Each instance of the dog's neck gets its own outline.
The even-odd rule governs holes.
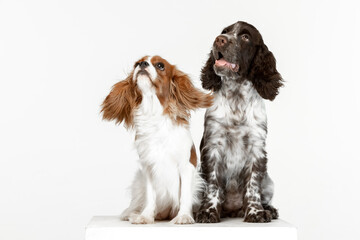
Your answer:
[[[261,99],[260,95],[258,94],[251,81],[248,80],[244,78],[239,77],[237,78],[230,78],[222,76],[222,84],[221,89],[216,93],[227,99],[231,102],[231,104],[235,106],[253,104],[251,103],[257,99]]]
[[[239,76],[240,77],[229,77],[223,76],[221,77],[222,83],[221,88],[219,91],[219,93],[225,96],[230,92],[238,92],[243,91],[244,88],[247,88],[252,87],[252,83],[246,79]]]

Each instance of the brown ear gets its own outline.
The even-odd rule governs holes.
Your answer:
[[[221,77],[216,74],[213,68],[214,64],[215,64],[215,60],[213,56],[212,52],[210,52],[209,57],[206,63],[202,69],[201,71],[201,75],[202,87],[205,89],[209,90],[218,91],[221,87],[222,84]]]
[[[209,94],[206,94],[195,88],[190,79],[186,74],[174,68],[174,73],[170,88],[170,93],[176,100],[181,106],[186,111],[193,110],[199,108],[206,108],[211,106],[213,97]]]
[[[101,111],[103,114],[103,119],[110,120],[115,120],[117,124],[124,121],[125,127],[133,127],[133,112],[136,107],[141,103],[142,98],[140,93],[135,84],[132,80],[130,75],[128,78],[114,85],[109,95],[105,99],[101,106],[102,107]]]
[[[262,44],[258,49],[253,61],[252,68],[251,66],[249,77],[253,83],[255,88],[261,97],[265,99],[274,100],[276,96],[277,96],[279,92],[279,88],[283,86],[283,80],[280,74],[276,68],[276,61],[271,51],[270,52],[265,44]]]

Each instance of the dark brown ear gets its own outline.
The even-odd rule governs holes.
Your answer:
[[[184,108],[185,111],[193,110],[199,108],[206,108],[211,106],[213,97],[209,94],[206,94],[195,88],[190,79],[186,74],[174,68],[173,78],[171,82],[170,91],[171,97],[175,98],[176,102],[180,104],[180,108]]]
[[[110,120],[114,120],[120,124],[123,120],[126,128],[133,127],[133,112],[136,107],[141,103],[142,98],[140,93],[135,84],[132,80],[130,75],[128,78],[114,85],[109,95],[105,99],[101,106],[102,107],[101,111],[103,114],[103,119]]]
[[[277,95],[278,95],[280,86],[283,86],[283,80],[281,76],[278,72],[276,68],[276,61],[271,51],[270,52],[265,44],[258,47],[257,52],[254,58],[252,65],[250,69],[249,78],[253,83],[255,88],[261,97],[265,99],[274,100]]]
[[[201,75],[202,86],[204,89],[216,91],[220,89],[222,84],[221,79],[215,72],[213,68],[214,64],[215,64],[215,60],[213,56],[212,52],[210,52],[209,57],[204,67],[202,68]]]

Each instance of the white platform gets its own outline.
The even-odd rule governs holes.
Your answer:
[[[94,216],[86,228],[86,235],[85,240],[111,240],[134,239],[151,239],[155,238],[158,240],[164,239],[169,240],[184,239],[188,240],[193,239],[215,239],[224,240],[224,238],[230,239],[273,240],[297,240],[297,231],[295,227],[288,223],[282,220],[274,220],[270,223],[244,223],[242,219],[237,218],[223,219],[221,223],[211,224],[174,225],[167,221],[163,221],[148,225],[135,225],[120,220],[118,216]]]

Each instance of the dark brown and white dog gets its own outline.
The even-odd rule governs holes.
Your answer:
[[[103,118],[109,120],[114,120],[118,123],[124,122],[126,127],[132,127],[135,131],[135,144],[139,157],[140,166],[132,185],[132,197],[130,205],[122,214],[121,218],[135,224],[142,224],[153,223],[155,219],[171,219],[174,224],[187,224],[194,223],[192,208],[202,184],[201,180],[196,169],[197,160],[196,153],[189,129],[190,111],[201,107],[210,107],[212,100],[211,95],[205,94],[195,88],[188,76],[159,56],[150,57],[146,56],[135,63],[133,70],[126,79],[114,85],[111,91],[102,104]]]
[[[215,40],[208,60],[202,70],[201,78],[203,87],[214,91],[214,104],[206,110],[204,132],[200,147],[201,155],[201,173],[208,186],[204,192],[200,209],[196,214],[196,221],[200,223],[210,223],[219,222],[221,217],[245,217],[244,222],[268,222],[279,217],[277,210],[270,205],[273,194],[273,183],[267,172],[267,158],[265,148],[265,143],[267,132],[267,120],[264,99],[273,100],[278,93],[278,89],[283,85],[281,76],[276,69],[275,58],[264,43],[261,35],[255,27],[245,22],[238,22],[225,28]]]

